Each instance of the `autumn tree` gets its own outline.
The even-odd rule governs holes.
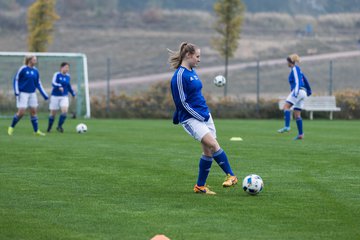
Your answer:
[[[227,94],[227,85],[229,84],[228,73],[228,68],[229,58],[233,57],[236,50],[238,46],[238,41],[240,38],[241,27],[243,22],[245,8],[241,0],[218,0],[214,5],[214,11],[217,18],[216,22],[214,27],[219,36],[212,39],[212,45],[220,54],[225,60],[225,71],[224,75],[228,83],[224,87],[224,96],[228,95]]]
[[[29,7],[28,12],[27,22],[28,26],[28,47],[29,51],[34,52],[43,52],[47,51],[48,45],[52,43],[52,39],[53,39],[52,35],[54,30],[54,22],[60,18],[57,14],[55,10],[55,0],[37,0]]]

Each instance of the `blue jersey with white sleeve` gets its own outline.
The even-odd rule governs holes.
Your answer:
[[[35,67],[30,67],[25,65],[21,67],[20,68],[14,78],[13,84],[14,90],[15,95],[18,96],[20,92],[33,93],[38,89],[45,100],[47,100],[48,96],[42,86],[40,79],[40,75],[38,71]]]
[[[191,71],[181,66],[175,71],[175,72],[171,80],[171,87],[172,95],[176,108],[176,110],[174,114],[173,121],[175,124],[183,122],[190,118],[194,118],[202,122],[207,121],[210,116],[210,112],[205,100],[201,92],[202,88],[202,83],[195,71],[193,68]]]
[[[52,92],[52,96],[68,96],[69,91],[71,95],[75,97],[75,93],[72,88],[70,82],[70,75],[68,74],[62,74],[61,72],[57,72],[53,74],[52,85],[53,87]],[[60,89],[61,87],[63,90],[62,92]]]
[[[301,88],[306,88],[304,87],[303,74],[299,66],[295,65],[291,70],[291,71],[288,78],[289,79],[290,89],[293,93],[293,94],[296,98]]]

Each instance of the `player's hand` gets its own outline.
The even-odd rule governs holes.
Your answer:
[[[64,92],[64,88],[63,87],[59,87],[59,90],[62,92]]]

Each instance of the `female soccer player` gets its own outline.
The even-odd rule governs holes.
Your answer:
[[[303,139],[304,135],[303,130],[303,125],[301,115],[301,111],[303,107],[305,99],[307,95],[307,91],[304,80],[304,76],[299,66],[295,64],[300,62],[300,58],[297,54],[293,54],[287,57],[287,63],[289,68],[292,68],[288,78],[290,85],[290,89],[291,91],[286,100],[285,104],[283,108],[284,112],[285,126],[277,131],[280,133],[290,132],[290,128],[291,108],[294,107],[294,114],[298,130],[298,135],[293,140],[299,140]]]
[[[48,96],[43,88],[41,84],[40,77],[39,73],[35,66],[37,62],[36,56],[31,55],[29,56],[25,56],[24,61],[24,65],[20,68],[15,76],[14,81],[14,89],[18,111],[14,116],[11,125],[8,129],[8,134],[11,135],[13,134],[15,125],[18,123],[23,116],[27,108],[30,107],[30,111],[31,121],[33,128],[35,134],[39,136],[46,136],[38,128],[38,123],[37,112],[38,102],[36,94],[36,88],[39,90],[45,100],[47,100]]]
[[[60,72],[54,73],[52,83],[53,89],[51,95],[49,107],[50,111],[48,126],[47,132],[50,132],[55,119],[56,113],[59,108],[61,109],[61,114],[58,122],[57,131],[64,133],[63,125],[66,119],[69,105],[68,93],[70,92],[73,97],[75,97],[75,93],[72,88],[70,82],[70,77],[69,73],[70,67],[69,63],[63,62],[60,66]]]
[[[238,180],[231,168],[227,156],[224,151],[220,146],[216,139],[216,132],[215,125],[204,97],[201,92],[202,84],[194,68],[200,63],[200,49],[192,43],[182,42],[177,52],[169,50],[169,62],[172,68],[176,69],[171,81],[171,89],[173,98],[176,108],[173,118],[173,124],[181,123],[185,131],[201,143],[203,153],[200,159],[199,166],[199,171],[197,183],[194,187],[194,193],[216,194],[212,191],[206,186],[206,181],[214,158],[225,173],[226,177],[223,187],[229,187],[235,185]]]

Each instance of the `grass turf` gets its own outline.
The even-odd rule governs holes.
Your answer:
[[[276,130],[282,126],[282,121],[270,120],[216,120],[218,141],[226,151],[233,169],[240,179],[251,173],[259,174],[264,179],[265,187],[263,192],[256,196],[250,196],[243,192],[240,185],[226,190],[221,187],[224,176],[219,167],[214,163],[207,182],[218,195],[208,196],[193,193],[192,188],[196,181],[198,161],[201,153],[199,144],[193,140],[178,126],[173,126],[169,120],[87,120],[88,134],[75,134],[76,120],[67,120],[64,134],[54,132],[44,137],[32,136],[30,121],[23,119],[18,125],[12,138],[6,135],[7,120],[1,120],[0,152],[0,239],[148,239],[160,233],[174,239],[360,239],[358,224],[360,213],[360,178],[359,169],[360,154],[359,121],[304,121],[305,135],[304,141],[292,141],[296,131],[289,134],[277,134]],[[245,140],[241,142],[228,141],[232,136],[241,137]],[[41,120],[39,125],[45,129],[45,120]]]

